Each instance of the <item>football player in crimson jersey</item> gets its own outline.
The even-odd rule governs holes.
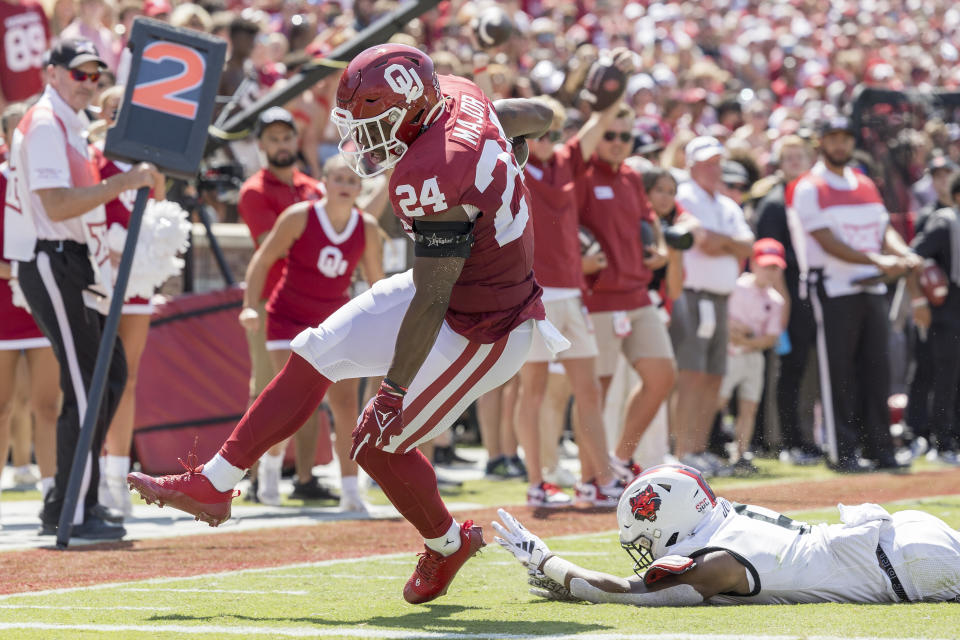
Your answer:
[[[387,375],[353,430],[351,455],[378,484],[396,508],[425,538],[425,550],[403,592],[408,603],[424,603],[444,594],[461,566],[484,544],[481,529],[468,520],[458,526],[440,498],[432,465],[416,447],[444,432],[474,399],[509,380],[522,366],[536,330],[556,352],[570,345],[545,319],[540,288],[532,275],[533,241],[527,193],[514,151],[524,149],[523,136],[539,136],[550,127],[552,112],[541,104],[525,100],[506,100],[494,105],[472,81],[452,76],[437,77],[431,59],[416,48],[395,44],[372,46],[353,59],[340,79],[333,118],[342,132],[341,152],[358,175],[371,176],[393,167],[389,190],[395,211],[416,245],[413,270],[382,280],[332,314],[319,327],[302,332],[290,343],[294,354],[245,415],[218,454],[202,466],[191,460],[184,474],[154,478],[134,472],[127,480],[146,500],[175,506],[215,526],[229,517],[234,488],[249,467],[266,449],[295,432],[334,382],[349,378]]]
[[[906,510],[891,514],[878,504],[838,505],[842,524],[811,524],[795,521],[767,508],[733,503],[715,494],[697,470],[683,465],[661,465],[644,471],[623,491],[617,509],[621,546],[632,558],[636,575],[626,578],[584,569],[551,552],[545,543],[502,509],[498,512],[503,524],[494,521],[497,542],[527,567],[533,594],[550,599],[657,607],[708,604],[795,604],[825,602],[874,603],[960,601],[960,533],[938,518],[922,511]]]

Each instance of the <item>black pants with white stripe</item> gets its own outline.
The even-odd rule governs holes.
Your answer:
[[[58,242],[40,240],[35,260],[17,265],[19,282],[37,324],[51,343],[60,366],[60,385],[63,392],[63,403],[57,426],[57,470],[53,487],[45,497],[41,519],[44,523],[56,524],[59,519],[78,441],[79,432],[87,407],[87,398],[94,371],[105,317],[85,305],[82,293],[94,280],[93,268],[88,255],[86,245],[68,241]],[[87,513],[96,505],[99,480],[98,460],[107,429],[121,397],[127,377],[126,360],[119,338],[112,354],[107,385],[93,436],[91,450],[87,456],[81,494],[73,520],[74,525],[82,523]]]
[[[790,315],[787,329],[791,346],[790,352],[780,356],[780,369],[777,387],[777,400],[783,449],[787,450],[803,445],[812,446],[813,442],[806,442],[800,424],[801,386],[808,364],[811,349],[815,348],[817,329],[809,299],[800,298],[796,285],[787,284],[791,295]]]
[[[817,287],[817,298],[812,302],[819,326],[818,356],[821,360],[821,386],[824,403],[824,417],[829,432],[831,418],[836,436],[836,452],[840,461],[853,456],[856,448],[862,445],[864,457],[875,460],[892,456],[892,443],[889,433],[889,412],[887,403],[890,386],[888,339],[889,326],[887,301],[884,295],[862,293],[828,298],[821,283]],[[832,404],[832,412],[828,411],[828,404]]]

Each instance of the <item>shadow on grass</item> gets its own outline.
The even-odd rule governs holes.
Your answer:
[[[216,616],[195,616],[180,614],[153,615],[149,620],[159,622],[208,622],[227,618],[239,621],[259,623],[283,623],[331,627],[374,627],[447,633],[503,634],[522,636],[552,636],[574,634],[590,631],[609,630],[611,626],[602,624],[587,624],[557,619],[553,608],[544,611],[545,620],[492,620],[451,617],[471,610],[490,611],[486,608],[457,605],[428,605],[423,607],[411,608],[408,612],[394,616],[376,616],[355,620],[346,619],[326,620],[319,617],[277,617],[234,615]]]

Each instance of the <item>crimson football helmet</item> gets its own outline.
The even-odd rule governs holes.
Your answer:
[[[617,508],[617,515],[621,545],[635,562],[634,571],[641,577],[648,566],[658,559],[670,553],[670,547],[691,535],[702,521],[716,509],[717,500],[712,490],[697,469],[679,464],[664,464],[647,469],[633,480],[622,493]]]
[[[341,138],[339,149],[351,168],[362,177],[378,175],[398,162],[423,129],[432,122],[444,104],[433,63],[429,56],[414,47],[397,44],[383,44],[366,49],[350,62],[340,79],[336,96],[337,107],[333,109],[331,119],[338,127]]]

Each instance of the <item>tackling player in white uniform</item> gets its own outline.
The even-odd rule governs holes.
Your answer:
[[[651,468],[636,478],[621,496],[617,510],[621,545],[635,561],[635,577],[623,578],[584,569],[552,553],[543,542],[502,509],[498,511],[503,524],[493,522],[498,542],[528,568],[533,594],[552,599],[631,604],[639,606],[684,606],[702,604],[783,604],[829,602],[862,603],[960,601],[960,533],[930,514],[911,510],[891,514],[878,505],[838,506],[843,524],[804,524],[765,508],[738,504],[716,497],[697,470],[681,465],[663,465]]]

